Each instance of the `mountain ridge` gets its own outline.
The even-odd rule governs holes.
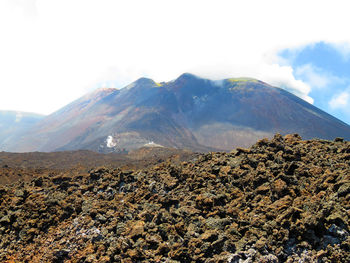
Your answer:
[[[201,78],[189,73],[185,73],[172,81],[158,83],[148,78],[141,78],[121,89],[98,89],[78,99],[45,118],[19,139],[6,149],[10,151],[48,151],[85,149],[100,152],[114,152],[137,149],[151,142],[168,147],[179,148],[185,148],[197,151],[228,150],[239,146],[248,147],[258,139],[269,137],[278,132],[282,134],[298,133],[305,139],[317,138],[326,139],[333,139],[340,136],[350,141],[350,126],[290,93],[284,90],[255,79],[245,78],[230,78],[218,81]],[[107,146],[107,138],[112,138],[114,147]]]

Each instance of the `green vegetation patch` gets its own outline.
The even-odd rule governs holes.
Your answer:
[[[247,82],[251,82],[258,83],[258,80],[251,78],[230,78],[225,80],[231,83]]]

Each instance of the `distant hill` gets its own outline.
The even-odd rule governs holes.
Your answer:
[[[15,111],[0,111],[0,150],[8,147],[8,142],[14,142],[30,128],[45,116],[42,115],[31,113]]]
[[[186,148],[197,151],[228,150],[238,146],[248,146],[254,143],[258,138],[269,137],[278,132],[282,134],[298,133],[305,139],[317,138],[330,139],[341,136],[350,141],[350,126],[290,93],[284,90],[254,79],[228,79],[217,81],[200,78],[191,74],[185,73],[173,81],[157,83],[150,79],[142,78],[120,90],[114,89],[103,89],[97,90],[75,101],[56,112],[44,118],[19,139],[13,140],[6,150],[11,151],[49,151],[87,149],[99,152],[122,152],[153,145],[180,148]]]

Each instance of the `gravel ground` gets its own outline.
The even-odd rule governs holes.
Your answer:
[[[27,182],[19,182],[6,186],[0,186],[0,262],[7,262],[246,262],[350,262],[350,143],[339,138],[333,141],[315,140],[304,141],[297,135],[276,135],[272,140],[262,139],[249,149],[239,148],[229,153],[211,153],[200,155],[189,162],[175,163],[168,161],[146,169],[128,171],[101,167],[92,170],[88,173],[67,173],[40,175]]]

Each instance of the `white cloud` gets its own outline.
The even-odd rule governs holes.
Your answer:
[[[317,72],[317,68],[316,70],[315,67],[310,64],[306,64],[297,68],[296,69],[296,76],[299,76],[304,78],[309,85],[315,88],[323,88],[329,85],[330,81],[331,81],[328,76],[327,78],[325,72],[324,74]]]
[[[3,0],[1,1],[5,2],[12,12],[19,12],[19,13],[27,18],[35,16],[37,14],[36,1],[38,0]]]
[[[286,65],[279,66],[276,62],[277,51],[286,48],[293,48],[320,41],[332,43],[350,43],[350,35],[344,33],[344,27],[350,23],[348,1],[286,1],[268,0],[264,1],[196,0],[191,1],[141,0],[118,1],[110,0],[40,0],[32,1],[16,0],[16,7],[9,1],[0,1],[0,76],[0,104],[2,109],[23,110],[42,113],[49,113],[82,95],[96,83],[107,83],[112,82],[116,85],[124,85],[142,76],[152,77],[157,81],[165,81],[173,79],[184,72],[191,72],[205,77],[220,78],[246,76],[258,78],[277,86],[282,86],[311,102],[309,85],[295,78],[295,72]],[[30,13],[30,18],[25,12]]]
[[[350,92],[348,91],[344,91],[340,93],[335,95],[329,102],[330,107],[333,109],[349,109],[350,107]]]
[[[343,56],[344,59],[346,60],[350,59],[350,43],[348,42],[341,42],[337,43],[332,43],[333,47],[337,49]]]
[[[271,65],[264,65],[261,71],[257,73],[258,78],[271,84],[275,86],[283,88],[296,95],[308,102],[312,104],[314,100],[308,95],[311,90],[310,86],[302,81],[295,78],[293,72],[293,68],[289,66],[280,66],[277,64],[273,64]]]
[[[342,85],[348,80],[335,76],[329,72],[323,70],[314,66],[314,65],[310,64],[306,64],[296,68],[295,73],[294,75],[298,78],[300,78],[304,80],[312,89],[323,89],[327,88],[329,85],[340,84],[338,85]]]

